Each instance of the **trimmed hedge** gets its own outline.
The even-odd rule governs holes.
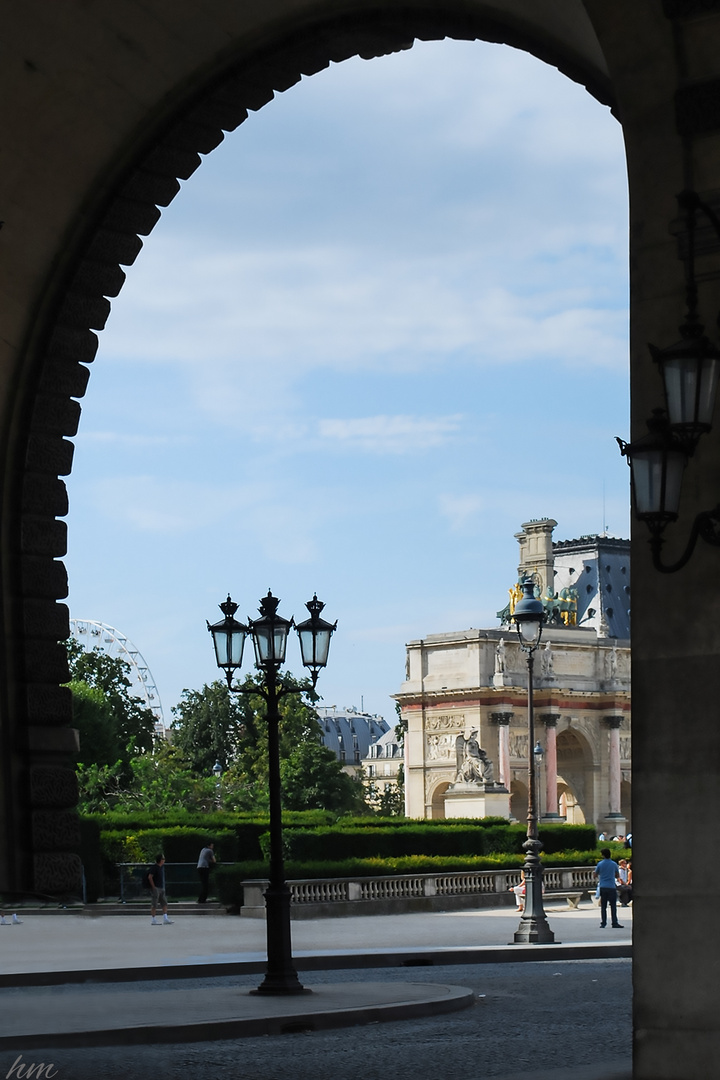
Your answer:
[[[373,867],[365,873],[405,873],[390,867],[381,871],[374,865],[376,860],[405,860],[409,858],[472,859],[504,854],[521,860],[526,831],[524,824],[511,825],[501,818],[437,820],[433,821],[397,818],[342,818],[333,824],[335,815],[322,811],[284,813],[286,859],[298,869],[296,876],[310,876],[306,868],[313,863],[322,868],[314,876],[348,876],[333,868],[346,862],[351,853],[353,867],[368,859],[373,861]],[[208,839],[214,839],[219,862],[263,865],[269,854],[268,817],[227,812],[166,814],[115,811],[81,817],[82,837],[82,858],[85,871],[88,900],[117,892],[119,884],[116,862],[152,862],[161,849],[169,862],[193,862]],[[586,852],[596,849],[595,831],[592,826],[561,825],[540,827],[539,834],[546,857],[570,849]]]
[[[353,858],[402,858],[410,856],[467,857],[496,854],[522,854],[527,832],[524,825],[488,824],[484,826],[441,823],[427,824],[415,823],[397,830],[378,828],[329,827],[312,829],[285,829],[284,834],[285,854],[287,859],[305,863],[315,861],[340,862],[351,852]],[[546,855],[570,849],[587,851],[596,847],[595,830],[590,826],[552,825],[539,829],[539,835]],[[264,833],[259,839],[264,858],[269,858],[270,833]]]
[[[370,828],[388,828],[399,829],[421,825],[430,828],[439,828],[446,827],[450,824],[477,827],[486,827],[494,825],[509,825],[509,819],[499,816],[490,816],[483,818],[453,818],[451,821],[447,819],[425,819],[398,817],[383,817],[370,815],[365,817],[340,817],[335,824],[339,828],[349,828],[353,829]]]
[[[101,829],[122,829],[133,831],[164,827],[192,827],[212,833],[216,829],[224,829],[248,824],[268,827],[269,818],[267,814],[222,811],[206,812],[179,810],[165,812],[145,810],[139,807],[137,810],[116,810],[100,813],[82,815],[84,820],[95,821]],[[338,817],[334,813],[318,810],[288,811],[283,813],[283,820],[288,825],[311,827],[333,824]]]

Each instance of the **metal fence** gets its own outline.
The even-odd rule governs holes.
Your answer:
[[[169,897],[176,900],[184,898],[196,898],[199,888],[199,881],[196,863],[164,863],[166,891]],[[143,875],[155,864],[149,863],[116,863],[119,874],[119,896],[122,903],[150,898],[150,891],[142,885]]]

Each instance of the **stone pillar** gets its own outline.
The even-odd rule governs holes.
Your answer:
[[[622,781],[620,750],[620,728],[623,722],[623,715],[611,715],[603,717],[603,724],[609,731],[608,777],[609,805],[608,812],[598,821],[607,833],[624,835],[627,827],[627,822],[621,811],[621,779]]]
[[[623,719],[622,715],[605,716],[604,721],[610,732],[609,765],[609,812],[608,816],[612,818],[621,817],[621,767],[619,733]]]
[[[560,819],[558,808],[557,781],[557,750],[556,731],[558,722],[561,714],[548,713],[540,716],[541,722],[545,725],[546,733],[545,761],[546,787],[545,812],[542,819],[550,821]]]
[[[498,712],[490,714],[490,722],[498,726],[498,778],[501,784],[510,792],[511,782],[509,744],[509,726],[513,716],[513,712]]]

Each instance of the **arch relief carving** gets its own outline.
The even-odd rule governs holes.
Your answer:
[[[526,759],[528,754],[528,734],[520,734],[510,733],[509,738],[509,752],[511,758],[515,758]]]
[[[425,761],[436,761],[449,759],[455,755],[455,745],[457,736],[451,733],[432,735],[427,735]]]
[[[452,731],[458,733],[464,729],[465,725],[465,717],[462,712],[457,714],[448,714],[429,716],[426,720],[426,730],[430,732],[439,731]]]

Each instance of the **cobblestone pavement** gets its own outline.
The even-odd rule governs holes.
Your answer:
[[[325,1031],[213,1042],[74,1050],[46,1049],[22,1054],[15,1051],[0,1053],[0,1078],[22,1075],[52,1077],[56,1080],[134,1080],[145,1076],[157,1080],[212,1080],[226,1077],[238,1080],[400,1080],[624,1080],[631,1078],[631,962],[627,960],[574,961],[440,966],[428,968],[383,969],[382,980],[442,983],[471,987],[477,997],[473,1008],[441,1016]],[[370,979],[370,971],[336,971],[302,973],[307,986]],[[199,997],[208,986],[257,986],[257,975],[219,979],[183,980],[183,987],[193,986]],[[171,981],[113,984],[113,992],[145,993],[150,1011],[157,991],[172,988]],[[0,995],[0,1023],[3,999],[9,994],[31,996],[35,990],[30,987],[4,989]],[[20,1066],[45,1064],[45,1072],[20,1073]],[[89,995],[102,994],[103,983],[81,987]],[[59,995],[66,989],[60,985],[53,990]]]

